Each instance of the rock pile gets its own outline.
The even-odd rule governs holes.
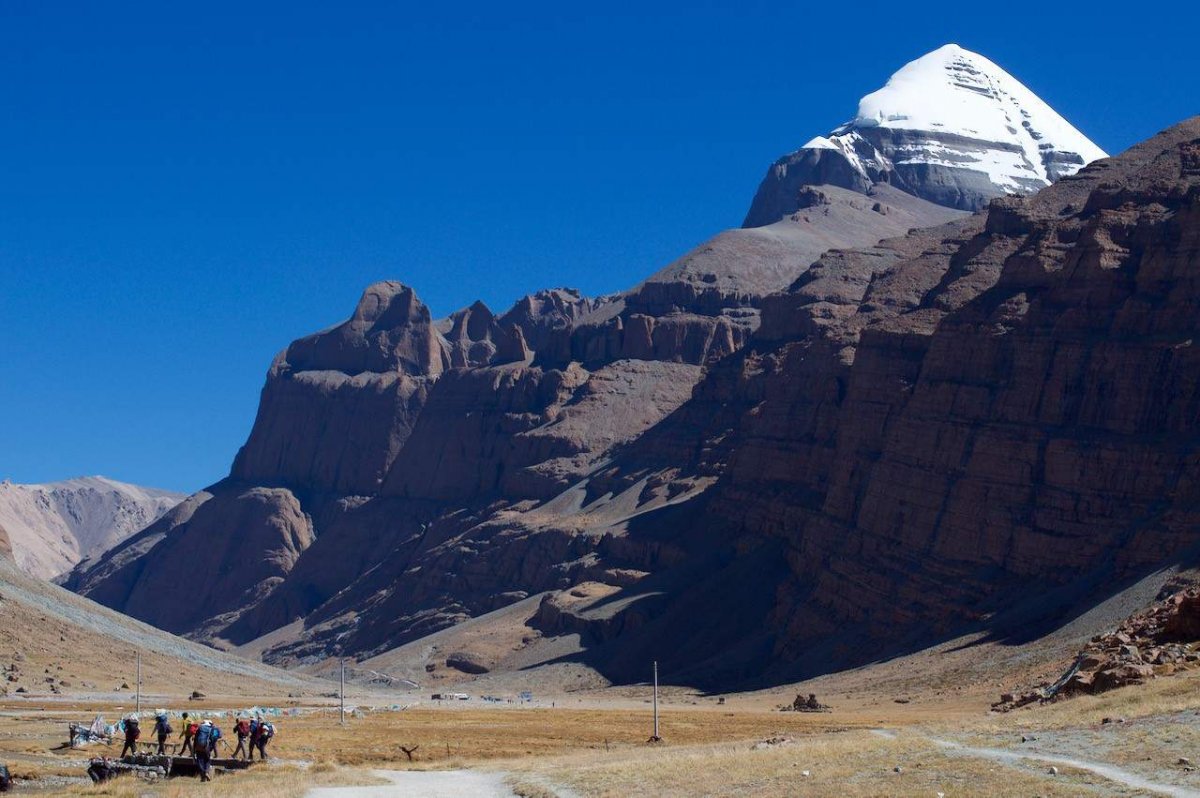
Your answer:
[[[1037,702],[1046,702],[1081,694],[1096,694],[1127,685],[1141,683],[1150,678],[1200,666],[1200,588],[1189,588],[1175,593],[1127,619],[1115,631],[1094,637],[1059,680],[1020,695],[1006,692],[992,708],[997,711],[1006,711]]]
[[[828,712],[833,710],[830,706],[820,703],[814,694],[810,694],[806,697],[800,694],[797,694],[792,704],[781,708],[781,711],[814,712]]]

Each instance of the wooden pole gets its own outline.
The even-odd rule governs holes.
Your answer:
[[[340,661],[340,724],[345,725],[345,664],[343,657]]]
[[[140,715],[141,703],[142,674],[141,661],[141,656],[140,651],[137,654],[136,694],[135,712]]]
[[[653,661],[653,734],[650,740],[656,742],[661,741],[659,723],[658,700],[658,678],[657,661]]]

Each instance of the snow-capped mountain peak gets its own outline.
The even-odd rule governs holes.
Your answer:
[[[999,187],[1022,191],[1030,180],[1052,181],[1107,155],[1035,94],[989,59],[950,43],[904,66],[880,89],[861,99],[855,119],[835,132],[842,133],[876,127],[954,134],[1003,146],[1003,152],[1014,150],[1015,158],[981,158],[977,163]],[[928,162],[946,162],[933,152],[913,154],[926,156]],[[1053,156],[1073,155],[1078,157],[1066,159]]]
[[[1105,155],[1103,151],[1019,81],[989,59],[949,43],[901,67],[882,88],[863,97],[853,119],[824,136],[818,136],[775,164],[761,188],[745,224],[749,227],[772,222],[788,212],[780,200],[800,184],[830,182],[863,191],[879,182],[890,182],[908,192],[943,205],[970,210],[978,209],[995,195],[1033,192]]]

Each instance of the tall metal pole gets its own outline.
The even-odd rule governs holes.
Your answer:
[[[652,739],[657,740],[661,739],[659,732],[658,695],[658,680],[657,661],[654,661],[653,666],[653,735]]]
[[[140,716],[141,702],[142,672],[141,663],[141,656],[140,651],[137,654],[136,696],[135,710]]]
[[[345,663],[343,657],[340,661],[340,724],[345,725]]]

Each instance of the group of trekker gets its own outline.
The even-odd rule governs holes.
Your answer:
[[[181,729],[178,737],[182,742],[178,756],[192,755],[195,759],[203,781],[211,781],[211,764],[218,751],[219,744],[229,745],[223,738],[222,730],[209,719],[201,721],[198,715],[183,712],[181,716]],[[237,745],[230,757],[235,758],[240,757],[253,761],[256,749],[261,760],[267,760],[266,747],[275,734],[275,726],[260,715],[253,717],[242,715],[236,719],[233,731],[237,739]],[[156,711],[156,719],[152,732],[158,740],[157,754],[164,756],[168,739],[175,733],[165,709]],[[125,719],[125,743],[121,755],[122,759],[128,752],[136,754],[137,742],[140,737],[139,721],[134,714]]]

